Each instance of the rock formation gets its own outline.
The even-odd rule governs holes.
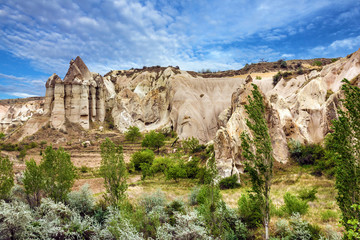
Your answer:
[[[267,118],[274,151],[274,156],[277,161],[282,162],[286,162],[288,157],[288,150],[286,144],[287,140],[294,139],[304,143],[321,143],[326,135],[330,131],[331,121],[337,117],[337,110],[340,105],[342,79],[346,78],[359,85],[360,81],[356,81],[360,73],[360,50],[347,57],[325,66],[321,69],[312,71],[308,74],[300,75],[295,78],[289,79],[281,79],[275,87],[271,87],[272,79],[253,80],[265,95],[267,107]],[[241,142],[239,137],[242,131],[248,130],[245,121],[247,117],[243,106],[246,102],[246,96],[250,93],[249,88],[249,83],[236,90],[232,96],[232,100],[231,107],[223,112],[219,118],[219,129],[216,134],[214,142],[216,157],[220,173],[223,177],[232,175],[242,171],[242,162],[240,146]]]
[[[66,119],[73,123],[78,123],[85,129],[90,129],[90,122],[98,121],[103,122],[105,117],[104,85],[102,77],[99,74],[91,73],[80,57],[78,57],[74,60],[71,60],[69,69],[63,81],[54,73],[48,80],[46,84],[46,92],[44,110],[45,115],[50,116],[50,122],[52,126],[57,129],[64,129]]]
[[[215,74],[205,78],[196,73],[183,71],[173,67],[154,67],[116,71],[111,71],[103,77],[96,73],[91,73],[80,57],[71,61],[69,69],[63,81],[56,73],[47,80],[43,117],[37,126],[43,126],[47,119],[54,128],[64,130],[67,122],[80,124],[84,129],[89,129],[92,122],[104,122],[106,116],[113,119],[115,127],[121,131],[125,131],[130,126],[136,125],[142,131],[168,129],[176,131],[180,138],[196,137],[203,143],[214,140],[215,153],[220,172],[223,177],[243,171],[240,144],[240,133],[247,130],[245,104],[253,83],[257,85],[264,95],[268,123],[276,161],[286,162],[288,157],[287,141],[291,138],[306,143],[321,143],[326,135],[330,131],[331,121],[337,117],[337,109],[340,105],[342,79],[346,78],[356,84],[360,85],[360,50],[348,56],[321,68],[313,67],[304,74],[288,79],[282,79],[273,87],[272,76],[277,73],[267,73],[256,79],[244,76],[223,77],[223,73]],[[0,105],[0,131],[17,121],[28,120],[36,110],[27,105],[22,111],[18,107],[13,107]],[[23,131],[30,134],[35,131]]]

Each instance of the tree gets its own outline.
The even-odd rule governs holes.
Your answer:
[[[154,131],[150,131],[150,133],[146,134],[142,142],[142,146],[144,147],[148,147],[154,149],[154,150],[157,149],[159,154],[159,148],[165,145],[165,136],[161,133],[157,133]]]
[[[251,132],[252,138],[244,131],[241,135],[241,139],[242,155],[245,159],[245,168],[251,178],[252,186],[252,190],[260,204],[261,211],[263,215],[263,222],[265,229],[265,235],[266,239],[269,239],[269,235],[270,209],[270,193],[272,173],[273,163],[273,157],[271,141],[265,115],[265,106],[263,100],[263,98],[256,85],[252,84],[253,88],[252,93],[252,97],[248,96],[249,103],[245,106],[246,112],[248,116],[246,123]]]
[[[346,98],[341,100],[344,108],[344,110],[340,109],[338,111],[338,119],[333,121],[332,129],[335,131],[326,137],[326,144],[336,164],[336,181],[335,186],[338,191],[337,202],[342,212],[342,221],[347,231],[350,226],[347,222],[351,219],[356,219],[360,222],[360,216],[356,208],[351,208],[351,206],[360,202],[360,120],[360,90],[357,86],[352,86],[348,80],[344,79],[343,82],[345,83],[342,87],[345,97]]]
[[[142,136],[140,132],[138,127],[134,126],[130,126],[125,133],[125,138],[127,141],[134,142]]]
[[[44,152],[42,161],[40,165],[42,171],[44,175],[44,190],[46,194],[56,202],[63,201],[65,200],[73,185],[76,177],[75,168],[70,159],[70,155],[62,147],[57,150],[53,150],[52,146],[48,146]]]
[[[123,159],[123,151],[122,146],[116,146],[110,139],[106,138],[105,142],[102,142],[100,147],[101,149],[101,155],[102,159],[100,169],[101,174],[104,179],[104,181],[107,192],[106,200],[107,200],[112,204],[116,204],[121,200],[125,198],[125,192],[127,189],[127,185],[126,181],[127,177],[127,172],[125,163]]]
[[[23,184],[24,184],[25,191],[27,195],[27,200],[30,206],[32,207],[36,206],[36,207],[40,205],[41,201],[42,194],[44,187],[44,175],[42,170],[40,166],[38,166],[34,160],[35,159],[30,159],[32,160],[26,162],[26,168],[24,172]]]
[[[14,179],[13,164],[9,159],[8,157],[1,157],[0,155],[0,199],[6,199],[8,196],[11,189],[14,185]]]

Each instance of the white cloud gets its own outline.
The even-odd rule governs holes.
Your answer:
[[[21,98],[34,97],[38,95],[36,95],[30,94],[18,92],[12,92],[7,94]]]
[[[160,0],[147,1],[127,0],[86,1],[34,0],[30,1],[12,0],[0,5],[0,21],[2,25],[0,33],[0,49],[10,52],[20,58],[30,60],[33,65],[49,74],[56,72],[63,77],[66,72],[70,59],[80,55],[92,71],[104,73],[112,69],[120,69],[150,65],[179,65],[182,69],[195,70],[205,67],[217,69],[239,68],[247,62],[255,61],[261,58],[279,58],[282,54],[261,43],[250,47],[241,42],[251,36],[262,36],[265,41],[278,41],[312,27],[311,23],[305,21],[301,29],[298,22],[316,15],[319,11],[352,3],[357,0],[345,0],[341,2],[334,0],[320,0],[316,1],[306,0],[295,2],[284,0],[245,0],[241,1],[233,0],[218,1],[214,0],[176,0],[172,1]],[[233,47],[233,42],[240,42],[239,46]],[[229,44],[231,47],[221,47]]]
[[[360,45],[360,34],[359,36],[347,38],[345,39],[333,41],[333,42],[326,46],[318,46],[310,50],[311,55],[314,56],[322,56],[335,57],[342,56],[341,52],[349,52],[347,53],[353,52],[359,49]]]

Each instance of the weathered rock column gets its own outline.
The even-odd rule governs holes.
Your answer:
[[[103,122],[104,122],[105,118],[105,97],[104,90],[102,86],[98,86],[100,87],[96,88],[96,117],[98,121]]]
[[[64,83],[60,80],[62,79],[58,78],[55,83],[54,92],[54,102],[50,120],[51,122],[52,127],[56,128],[54,129],[59,129],[64,128],[65,118],[64,96]]]
[[[95,82],[90,85],[90,94],[89,98],[90,112],[90,118],[92,122],[95,122],[96,120],[96,112],[97,114],[96,107],[96,84]]]
[[[79,123],[80,121],[80,99],[82,90],[82,86],[79,84],[74,84],[73,82],[72,88],[71,107],[70,112],[69,121],[73,123]]]
[[[46,90],[44,108],[44,115],[46,116],[51,116],[52,104],[54,100],[54,92],[55,82],[58,78],[61,81],[60,77],[58,75],[54,74],[50,77],[49,77],[46,83]]]
[[[71,114],[71,106],[72,90],[72,85],[71,85],[67,83],[66,82],[64,86],[65,90],[65,115],[67,119],[68,117],[68,120]]]
[[[80,125],[85,129],[89,129],[89,85],[88,85],[84,83],[84,85],[81,85],[80,105]]]

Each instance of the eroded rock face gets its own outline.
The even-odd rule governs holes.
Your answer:
[[[360,50],[348,57],[339,60],[334,63],[327,65],[320,71],[314,70],[309,74],[301,75],[295,78],[289,80],[281,79],[274,88],[269,87],[269,83],[273,79],[257,80],[253,80],[263,92],[267,103],[267,118],[269,125],[270,136],[271,136],[275,159],[280,162],[286,162],[288,155],[288,150],[286,144],[287,140],[291,138],[299,141],[303,143],[322,143],[324,138],[330,131],[331,121],[337,117],[337,109],[342,106],[339,100],[342,96],[340,89],[343,79],[353,80],[353,84],[360,85],[358,79],[360,75]],[[249,85],[245,85],[233,93],[231,108],[223,112],[219,118],[219,129],[214,140],[215,152],[220,174],[225,177],[242,171],[242,161],[239,147],[241,143],[239,137],[242,131],[248,131],[245,120],[247,116],[243,106],[246,102],[246,98],[249,93]]]
[[[149,71],[133,72],[124,72],[114,71],[105,78],[106,85],[110,90],[108,95],[115,95],[114,100],[112,114],[115,123],[118,129],[125,131],[129,126],[136,125],[142,131],[156,129],[169,128],[177,132],[180,138],[194,137],[198,138],[201,142],[208,142],[214,138],[218,127],[218,116],[224,109],[229,107],[231,102],[231,93],[245,80],[237,78],[223,78],[219,79],[207,78],[194,78],[188,73],[174,68],[168,67]],[[116,94],[110,93],[115,90]]]
[[[223,112],[222,115],[230,115],[230,118],[225,122],[224,120],[217,133],[214,141],[215,153],[219,173],[222,177],[226,177],[243,172],[243,159],[241,155],[241,134],[245,131],[250,134],[249,128],[246,124],[246,120],[249,116],[246,112],[245,106],[248,102],[247,96],[251,95],[251,91],[253,90],[253,83],[251,78],[247,78],[246,83],[241,86],[233,93],[232,98],[231,107]],[[275,160],[286,163],[288,156],[286,137],[281,124],[279,114],[264,97],[265,101],[264,103],[266,107],[266,116],[268,124],[269,132],[271,138]]]
[[[44,104],[45,100],[42,98],[37,99],[39,100],[34,100],[30,99],[30,100],[24,103],[17,103],[9,105],[10,104],[0,104],[0,132],[8,133],[13,129],[24,124],[25,123],[34,116],[39,115],[39,116],[43,114]]]
[[[104,86],[103,79],[99,74],[91,73],[79,56],[75,60],[71,60],[69,69],[63,81],[55,74],[49,78],[46,84],[46,93],[44,110],[46,115],[50,116],[50,122],[53,128],[65,130],[65,123],[66,119],[73,123],[78,123],[85,129],[89,129],[90,125],[90,121],[98,121],[103,122],[105,115]]]

